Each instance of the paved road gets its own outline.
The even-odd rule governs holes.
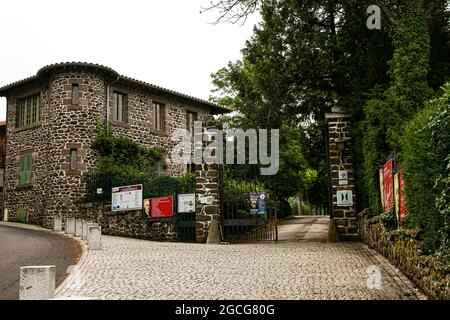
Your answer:
[[[330,218],[329,216],[294,216],[287,219],[279,221],[278,232],[278,237],[279,241],[314,241],[323,242],[327,241]]]
[[[102,236],[103,250],[89,252],[84,264],[76,272],[59,295],[59,299],[69,299],[73,297],[95,299],[227,299],[253,299],[257,300],[276,299],[420,299],[425,298],[402,273],[388,262],[385,258],[361,243],[325,243],[318,241],[306,241],[229,245],[210,245],[179,243],[163,243],[108,236]],[[375,281],[368,282],[370,275],[367,270],[373,270],[374,266],[379,270],[381,276],[379,284]]]
[[[75,241],[61,236],[39,231],[27,230],[11,227],[0,226],[0,300],[17,300],[19,293],[19,268],[22,266],[45,265],[56,265],[57,286],[62,282],[67,275],[66,272],[69,266],[76,264],[77,259],[81,253],[79,246]]]

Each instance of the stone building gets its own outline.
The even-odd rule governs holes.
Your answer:
[[[3,197],[4,177],[5,162],[6,148],[6,121],[2,121],[4,122],[0,122],[0,221],[3,220]]]
[[[85,195],[85,186],[82,178],[84,173],[95,165],[97,154],[89,148],[96,135],[96,123],[109,119],[114,135],[126,135],[144,147],[161,147],[169,153],[176,143],[171,140],[171,133],[178,128],[192,128],[194,120],[209,121],[213,115],[230,111],[215,104],[167,89],[122,76],[112,69],[100,65],[84,63],[62,63],[47,66],[39,70],[36,75],[0,88],[0,96],[7,98],[6,153],[5,161],[4,200],[5,215],[10,221],[25,220],[31,223],[49,225],[51,217],[55,215],[71,216],[78,213],[77,201]],[[186,172],[186,166],[173,164],[168,157],[164,167],[168,175],[178,176]]]

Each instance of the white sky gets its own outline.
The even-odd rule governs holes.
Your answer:
[[[52,63],[74,61],[97,63],[108,66],[124,75],[208,100],[212,87],[210,75],[231,61],[241,58],[240,51],[252,34],[254,24],[261,18],[256,14],[249,18],[244,26],[225,23],[211,25],[217,16],[217,11],[200,14],[200,6],[208,4],[210,0],[111,0],[107,1],[93,0],[79,0],[75,1],[59,0],[11,0],[0,2],[0,86],[34,75],[42,67]],[[0,98],[0,121],[5,119],[6,99]]]

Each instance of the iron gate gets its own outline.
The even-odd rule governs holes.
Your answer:
[[[254,170],[245,169],[245,174],[239,171],[239,168],[233,167],[233,171],[229,170],[224,166],[221,171],[221,199],[222,221],[221,225],[222,237],[224,241],[233,243],[242,242],[265,241],[278,241],[278,227],[276,202],[269,188],[268,180],[263,180],[259,175],[253,174]],[[264,196],[265,206],[265,213],[251,213],[250,193],[257,193]]]

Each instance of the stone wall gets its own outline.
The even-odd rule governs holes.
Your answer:
[[[110,101],[112,101],[112,96],[115,92],[125,93],[127,97],[128,118],[126,122],[114,122],[110,113],[110,119],[114,135],[125,135],[131,138],[135,141],[146,147],[160,147],[167,151],[166,162],[167,169],[166,170],[167,174],[173,176],[180,176],[186,172],[186,166],[172,163],[170,159],[170,152],[178,142],[171,140],[172,135],[176,129],[182,129],[186,127],[186,111],[197,113],[198,120],[205,123],[210,122],[212,118],[207,109],[184,103],[162,96],[158,96],[136,87],[130,86],[123,84],[114,84],[110,89]],[[160,131],[154,130],[153,102],[164,104],[165,116],[165,121],[164,130]],[[109,108],[112,109],[112,103]]]
[[[102,225],[102,233],[107,235],[118,236],[142,239],[156,241],[177,241],[176,223],[172,218],[156,219],[150,219],[144,216],[143,211],[111,212],[111,204],[82,204],[79,217]]]
[[[7,208],[9,221],[15,221],[18,213],[19,209],[24,208],[28,210],[28,222],[36,224],[43,224],[43,217],[40,213],[44,211],[46,207],[46,197],[43,196],[47,193],[48,179],[48,164],[46,160],[50,154],[48,150],[49,138],[48,131],[46,127],[49,121],[45,115],[50,111],[50,100],[49,79],[42,79],[42,80],[14,92],[7,99],[7,134],[5,168],[5,179],[4,183],[5,189],[4,196],[5,208]],[[40,100],[41,116],[39,121],[35,124],[22,127],[18,127],[18,103],[21,98],[40,93]],[[31,153],[33,157],[33,168],[32,185],[28,186],[19,186],[19,166],[20,156],[27,153]]]
[[[361,219],[360,224],[360,231],[362,239],[365,243],[385,256],[397,267],[401,270],[425,293],[431,298],[436,299],[450,299],[450,269],[448,264],[432,256],[423,255],[421,242],[417,240],[416,234],[405,231],[387,231],[380,222],[380,217],[368,217],[364,212],[360,214]]]

